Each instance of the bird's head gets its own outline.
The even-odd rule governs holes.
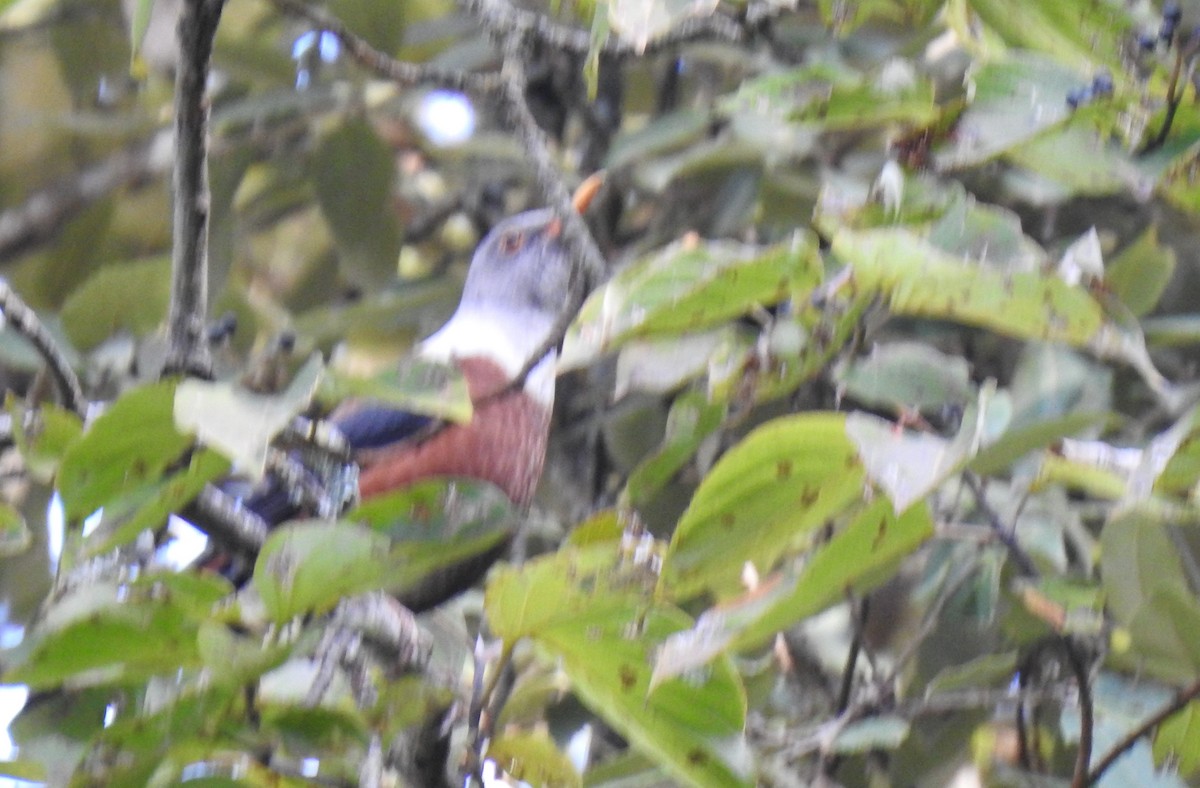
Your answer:
[[[561,239],[562,224],[552,211],[544,209],[525,212],[508,218],[497,224],[479,245],[472,258],[461,301],[463,307],[507,310],[516,313],[556,316],[568,304],[572,273],[572,260]]]

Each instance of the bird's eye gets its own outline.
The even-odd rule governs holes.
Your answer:
[[[524,234],[520,232],[509,232],[502,235],[498,241],[499,250],[506,255],[511,255],[517,252],[524,244]]]

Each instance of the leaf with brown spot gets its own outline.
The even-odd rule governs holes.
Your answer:
[[[558,553],[540,557],[520,567],[503,567],[492,573],[485,595],[485,610],[494,632],[509,643],[526,636],[569,677],[575,695],[638,749],[650,757],[681,784],[752,785],[752,765],[743,735],[746,709],[745,691],[731,661],[723,658],[686,680],[669,680],[651,689],[651,663],[663,639],[690,626],[691,619],[679,609],[654,600],[652,581],[643,568],[623,556],[618,540],[563,547]],[[700,762],[688,757],[696,751],[707,754]]]
[[[866,478],[855,448],[846,435],[844,414],[834,413],[809,413],[777,419],[759,427],[723,456],[701,484],[675,530],[665,561],[659,588],[676,599],[685,599],[707,590],[722,595],[739,593],[741,568],[747,561],[767,572],[786,551],[797,549],[826,521],[862,501]],[[787,478],[781,478],[779,472],[781,462],[791,467]],[[735,515],[740,526],[731,532],[726,525]]]
[[[692,248],[678,243],[621,269],[614,277],[590,296],[565,337],[559,364],[561,370],[585,366],[633,338],[676,335],[703,330],[748,312],[757,307],[775,303],[793,287],[816,286],[823,274],[814,236],[805,233],[789,244],[766,248],[716,241]],[[782,292],[778,285],[781,279],[789,285]]]
[[[701,613],[692,628],[671,635],[657,653],[653,679],[657,682],[692,671],[725,654],[758,646],[770,637],[844,599],[847,590],[862,594],[887,580],[902,559],[910,554],[933,533],[933,524],[925,504],[919,503],[897,517],[892,511],[889,501],[881,497],[862,510],[849,524],[840,530],[803,565],[769,576],[758,588]]]

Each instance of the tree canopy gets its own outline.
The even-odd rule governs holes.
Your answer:
[[[126,0],[0,0],[0,369],[6,388],[0,546],[0,681],[28,689],[0,774],[57,785],[364,785],[510,784],[553,785],[1186,784],[1200,773],[1200,449],[1196,230],[1200,229],[1200,3],[1039,0],[618,0],[516,4],[507,0]],[[346,395],[368,396],[452,423],[472,417],[462,377],[403,359],[454,308],[471,248],[502,217],[535,205],[556,211],[578,270],[577,309],[557,333],[558,397],[544,480],[530,512],[482,481],[437,480],[357,503],[353,467],[322,432],[319,417]],[[290,493],[318,514],[268,529],[237,507],[228,480],[297,466]],[[199,533],[223,553],[219,567],[176,558]],[[584,216],[572,210],[571,191],[597,171],[604,184]]]

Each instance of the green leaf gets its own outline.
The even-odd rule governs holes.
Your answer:
[[[761,305],[773,304],[787,297],[799,281],[816,281],[820,274],[813,238],[806,234],[787,247],[776,247],[766,250],[725,242],[712,242],[690,249],[678,244],[624,268],[589,298],[565,337],[559,370],[582,367],[633,338],[694,332],[722,323]]]
[[[951,441],[936,435],[899,429],[891,422],[863,412],[855,412],[847,415],[845,424],[846,434],[856,447],[863,466],[869,478],[888,495],[897,513],[907,509],[961,469],[972,456],[1007,424],[1003,397],[993,397],[986,387],[977,405],[967,408],[958,433]]]
[[[520,567],[501,566],[490,576],[485,593],[485,606],[491,628],[498,636],[511,643],[525,637],[531,637],[556,624],[572,620],[580,609],[594,610],[602,604],[621,610],[632,609],[646,596],[653,579],[648,576],[635,578],[637,573],[628,567],[622,575],[630,584],[624,588],[617,571],[621,568],[614,544],[609,541],[579,548],[574,546],[561,548],[558,552],[530,562]],[[595,583],[595,587],[582,587],[584,577]]]
[[[691,391],[677,397],[668,414],[666,429],[662,444],[657,451],[642,461],[629,476],[623,496],[630,506],[636,507],[647,502],[672,479],[696,452],[702,442],[720,428],[727,408],[724,404],[711,402],[703,392]]]
[[[14,441],[21,454],[32,478],[44,483],[50,483],[67,451],[83,434],[83,426],[78,416],[70,411],[52,404],[44,404],[35,411],[29,411],[15,396],[9,395],[5,407],[12,421]],[[26,418],[32,415],[33,425],[31,430],[26,429]]]
[[[89,426],[82,439],[72,444],[65,454],[58,473],[57,485],[63,499],[67,518],[73,521],[88,515],[118,495],[158,481],[168,466],[177,460],[191,444],[191,438],[176,431],[172,412],[175,390],[174,382],[162,382],[126,392]]]
[[[725,114],[734,115],[749,112],[771,118],[812,123],[827,131],[862,129],[890,123],[900,123],[922,126],[932,124],[939,116],[932,85],[919,77],[911,66],[906,79],[897,79],[895,85],[882,85],[880,79],[869,79],[845,67],[826,63],[817,63],[780,73],[771,73],[742,82],[737,92],[721,102],[720,107]]]
[[[938,410],[948,405],[964,405],[972,396],[969,364],[965,359],[945,354],[926,344],[915,342],[896,342],[876,345],[869,356],[854,359],[835,370],[835,379],[849,396],[868,405],[890,407],[896,410],[914,409],[926,412]]]
[[[605,163],[606,169],[614,169],[635,164],[650,158],[680,151],[704,139],[712,123],[710,112],[695,109],[683,109],[657,116],[644,126],[630,131],[621,131],[614,140]]]
[[[391,493],[371,498],[345,516],[346,521],[360,522],[377,531],[385,532],[393,541],[388,557],[387,588],[405,605],[415,610],[423,610],[445,597],[445,587],[461,587],[473,580],[495,560],[516,531],[519,523],[512,505],[503,491],[491,484],[469,479],[437,479],[415,484]]]
[[[616,377],[613,388],[613,400],[619,400],[632,392],[663,394],[673,391],[705,373],[717,349],[735,339],[731,336],[738,328],[728,325],[712,331],[667,338],[629,341],[619,352],[616,365]]]
[[[291,742],[300,741],[307,749],[328,748],[343,752],[361,742],[366,736],[366,724],[358,710],[346,706],[335,708],[328,706],[309,707],[296,704],[283,704],[260,700],[256,707],[260,712],[264,729],[284,737]],[[412,702],[414,693],[410,690],[405,699]],[[424,711],[416,702],[418,712]]]
[[[1075,436],[1082,431],[1105,422],[1109,414],[1099,413],[1079,412],[1061,417],[1038,421],[1006,431],[994,442],[984,447],[968,462],[967,467],[974,472],[984,476],[1000,473],[1030,452],[1052,446],[1063,438]]]
[[[784,552],[805,546],[815,529],[863,499],[867,478],[855,448],[847,436],[843,414],[809,413],[774,420],[756,429],[727,453],[706,476],[676,528],[663,566],[662,589],[681,600],[707,589],[726,592],[737,588],[744,563],[750,561],[762,572],[768,570]]]
[[[1029,3],[1018,0],[966,0],[965,5],[1007,43],[1015,47],[1034,50],[1081,69],[1091,69],[1105,63],[1117,71],[1122,67],[1121,54],[1133,21],[1121,4],[1097,3],[1086,0],[1064,0],[1052,3]],[[1020,53],[1020,62],[1043,59],[1032,52]]]
[[[1003,687],[1011,683],[1013,675],[1018,671],[1018,654],[1015,650],[1001,653],[983,655],[965,663],[953,665],[942,670],[926,685],[927,696],[936,697],[939,692],[946,693],[958,690],[971,690],[982,686]]]
[[[61,313],[64,329],[73,344],[83,350],[89,350],[122,330],[140,337],[155,330],[165,319],[170,296],[170,259],[154,259],[144,261],[107,265],[92,275],[72,293],[63,305]]]
[[[473,406],[465,379],[459,367],[411,357],[397,367],[372,378],[355,378],[332,372],[323,378],[320,395],[323,400],[337,402],[350,397],[364,398],[395,408],[460,423],[469,423],[473,414]]]
[[[702,613],[692,628],[670,636],[659,650],[654,669],[655,683],[691,670],[731,650],[758,646],[775,634],[845,598],[847,592],[863,593],[885,581],[898,562],[922,544],[933,532],[933,524],[924,502],[896,517],[888,500],[880,498],[858,513],[850,523],[799,567],[790,567],[765,579],[758,588]]]
[[[69,684],[73,687],[137,683],[159,674],[171,674],[198,665],[199,657],[196,647],[196,624],[175,605],[154,600],[139,599],[133,602],[110,605],[94,614],[52,631],[37,634],[26,659],[19,665],[4,674],[3,681],[29,684],[33,689],[48,689]]]
[[[936,154],[938,170],[950,170],[977,165],[1032,141],[1069,118],[1070,112],[1066,100],[1068,92],[1089,81],[1091,74],[1036,53],[1024,52],[986,63],[968,74],[970,103],[960,117],[953,136],[954,143]],[[1033,7],[1025,4],[1012,18],[1027,26],[1027,12]]]
[[[344,277],[366,289],[376,288],[394,279],[400,244],[401,234],[393,204],[394,161],[392,152],[379,138],[366,120],[352,119],[338,127],[321,141],[313,155],[312,170],[317,197],[323,214],[333,232],[338,250],[339,270]]]
[[[1106,523],[1100,537],[1102,575],[1108,607],[1118,622],[1128,626],[1145,606],[1147,600],[1157,589],[1167,587],[1185,589],[1187,584],[1178,556],[1178,550],[1163,527],[1133,512],[1115,518]]]
[[[193,453],[189,460],[187,467],[157,483],[134,491],[127,495],[112,499],[106,504],[100,527],[88,539],[88,554],[95,556],[132,541],[143,531],[156,529],[165,523],[170,514],[180,511],[197,496],[206,485],[228,474],[230,466],[225,458],[210,450],[204,449]]]
[[[1046,265],[1047,253],[1023,232],[1021,218],[1013,211],[997,206],[980,203],[969,197],[952,201],[941,216],[930,226],[927,241],[942,251],[959,258],[1005,270],[1026,271]]]
[[[837,0],[818,0],[822,20],[839,35],[845,35],[861,25],[873,20],[880,20],[911,25],[922,24],[944,4],[939,0],[863,0],[850,4],[844,3]]]
[[[206,620],[200,624],[197,639],[198,653],[214,682],[238,686],[248,685],[285,661],[294,648],[290,642],[265,644],[260,636],[250,637],[237,634],[223,623],[213,620]]]
[[[434,479],[420,482],[364,501],[346,515],[345,520],[361,523],[400,542],[443,543],[462,537],[473,537],[490,533],[498,527],[505,528],[515,525],[514,508],[506,495],[496,486],[486,482],[470,479]]]
[[[173,404],[174,424],[182,431],[195,434],[201,441],[218,449],[233,462],[235,468],[257,479],[263,475],[270,441],[310,404],[322,376],[323,366],[320,356],[314,355],[296,375],[285,392],[269,397],[249,391],[234,382],[211,382],[189,379],[178,383]]]
[[[1052,129],[1030,141],[1007,149],[1004,154],[1005,159],[1026,169],[1038,180],[1048,182],[1055,196],[1102,196],[1132,190],[1136,193],[1149,192],[1153,187],[1156,179],[1144,171],[1145,162],[1137,159],[1122,142],[1097,129],[1095,123],[1084,117],[1073,117],[1063,126]]]
[[[24,552],[32,544],[32,536],[21,513],[7,503],[0,503],[0,558],[18,555]]]
[[[1085,290],[1072,286],[1056,276],[1035,271],[1000,271],[942,251],[907,229],[879,229],[859,232],[839,231],[833,239],[833,252],[850,266],[854,284],[883,296],[892,312],[901,315],[927,317],[983,327],[1018,338],[1060,341],[1079,346],[1088,344],[1099,332],[1103,323],[1100,306]]]
[[[371,0],[334,0],[329,3],[328,11],[349,28],[365,38],[374,47],[388,54],[395,54],[404,42],[406,15],[419,12],[417,7],[411,8],[403,4],[378,3]]]
[[[875,750],[890,750],[898,748],[907,737],[910,729],[909,721],[899,716],[886,715],[853,722],[838,732],[831,745],[832,752],[859,754]]]
[[[552,739],[545,733],[505,733],[489,742],[485,757],[496,762],[503,771],[517,779],[532,785],[548,785],[572,787],[582,786],[582,779],[571,762],[557,747]]]
[[[746,697],[734,667],[728,659],[716,660],[709,669],[663,683],[650,691],[650,664],[655,650],[664,637],[687,626],[691,620],[682,612],[656,607],[644,612],[601,607],[550,628],[535,637],[536,644],[561,662],[576,694],[634,746],[650,755],[681,783],[697,785],[753,785],[751,756],[743,737]]]
[[[1200,609],[1190,589],[1179,559],[1179,550],[1167,532],[1167,527],[1134,510],[1108,521],[1101,534],[1101,575],[1108,608],[1116,620],[1130,630],[1133,640],[1133,651],[1148,671],[1169,681],[1191,681],[1200,671]]]
[[[135,63],[140,57],[141,49],[154,6],[154,0],[137,0],[133,5],[133,11],[129,26],[131,57]]]
[[[8,760],[0,761],[0,775],[17,780],[44,783],[47,779],[47,770],[41,763],[26,759]]]
[[[285,622],[298,615],[313,612],[320,613],[333,608],[341,598],[386,587],[387,581],[389,540],[384,536],[359,526],[323,521],[296,521],[273,531],[258,556],[252,579],[271,620]]]
[[[758,643],[773,634],[844,599],[848,590],[861,594],[888,580],[901,559],[906,557],[933,535],[933,522],[925,502],[918,503],[899,515],[895,514],[889,501],[881,498],[873,502],[823,546],[797,574],[786,573],[775,603],[757,622],[739,635],[739,644]]]
[[[493,630],[509,644],[529,636],[567,674],[577,695],[636,747],[646,753],[684,784],[739,785],[748,783],[750,765],[743,735],[747,700],[736,673],[728,659],[718,659],[709,668],[651,687],[651,666],[655,650],[666,637],[689,626],[690,619],[678,609],[649,603],[654,577],[648,562],[628,560],[613,542],[602,542],[586,548],[567,547],[518,567],[503,567],[492,574],[485,595],[485,610]]]
[[[1154,308],[1171,279],[1176,266],[1176,256],[1173,249],[1159,244],[1155,227],[1151,226],[1107,265],[1104,278],[1106,284],[1135,316],[1143,316]]]
[[[1154,740],[1154,751],[1156,759],[1160,762],[1169,759],[1174,762],[1181,775],[1194,775],[1200,768],[1200,702],[1194,701],[1167,719],[1157,730]]]

